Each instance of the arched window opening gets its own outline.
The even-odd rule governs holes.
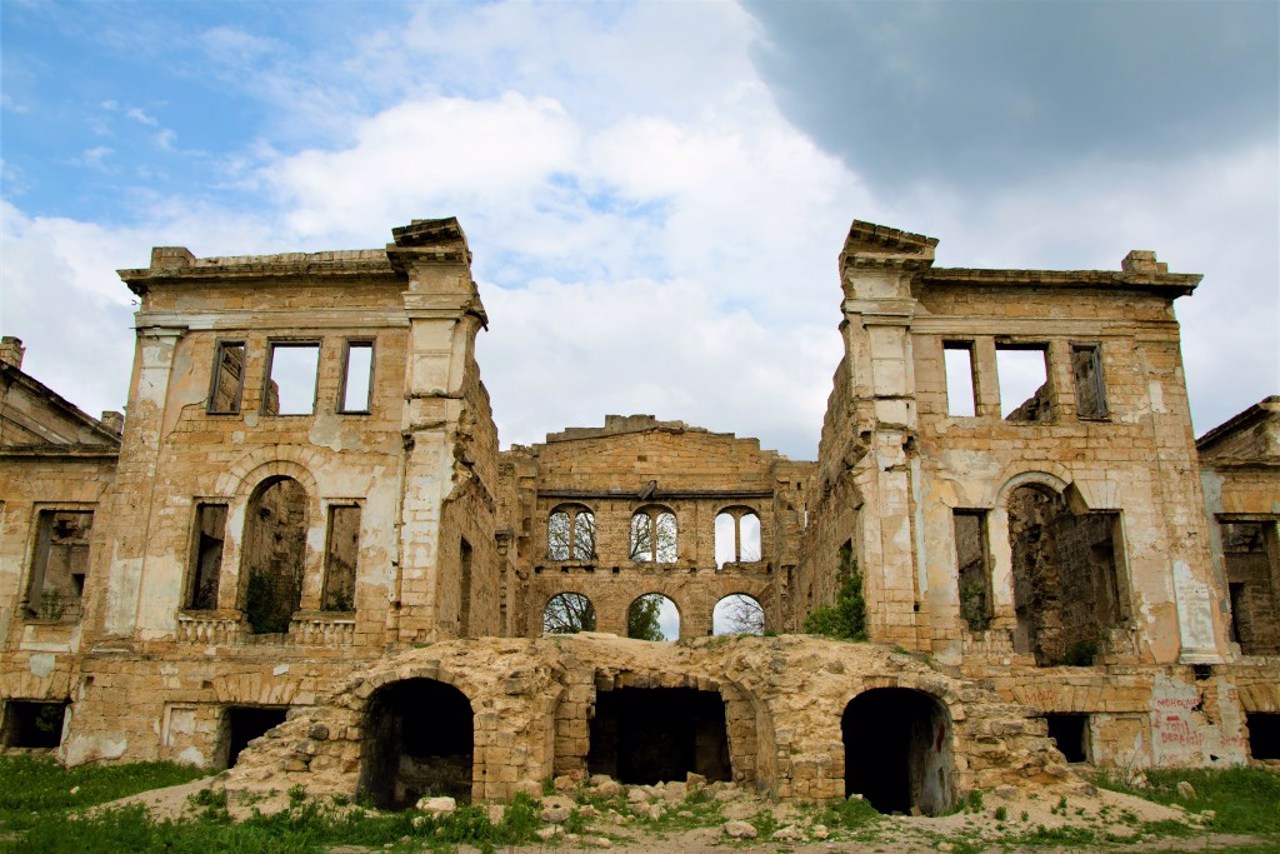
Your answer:
[[[359,792],[378,808],[399,810],[411,807],[423,796],[449,796],[468,804],[472,795],[474,730],[471,703],[462,692],[450,685],[432,679],[409,679],[379,688],[370,698],[364,724]]]
[[[572,592],[556,594],[549,599],[543,614],[543,632],[547,634],[572,634],[584,631],[594,631],[596,627],[596,613],[590,600],[584,595]]]
[[[307,528],[307,493],[299,482],[289,477],[274,477],[261,484],[249,502],[243,547],[242,574],[244,581],[244,613],[251,631],[257,634],[287,632],[292,615],[299,609],[305,561]]]
[[[715,551],[717,568],[722,568],[726,563],[739,562],[755,562],[760,560],[762,555],[761,540],[761,528],[758,515],[752,509],[744,507],[731,507],[721,511],[717,516],[715,522]]]
[[[630,531],[630,553],[632,560],[644,562],[673,563],[677,560],[678,552],[677,521],[674,513],[665,508],[658,506],[639,509],[632,517]]]
[[[633,601],[628,611],[627,634],[629,638],[653,641],[673,641],[678,639],[680,634],[680,616],[679,611],[673,600],[659,593],[649,593],[641,596]]]
[[[564,505],[555,509],[549,517],[548,524],[548,559],[556,561],[590,561],[595,558],[596,540],[596,531],[594,515],[588,508],[578,505]]]
[[[713,610],[713,635],[737,634],[763,635],[765,628],[765,619],[764,610],[760,602],[750,595],[738,593],[729,595],[718,601]]]
[[[724,701],[718,692],[681,688],[623,688],[597,692],[596,712],[590,723],[590,744],[587,759],[590,774],[606,774],[625,784],[646,785],[675,780],[684,781],[689,773],[701,774],[709,781],[728,781],[732,779]]]
[[[925,815],[937,816],[948,810],[954,802],[953,784],[954,764],[951,747],[951,727],[948,713],[935,698],[918,691],[900,688],[883,688],[866,691],[851,700],[843,713],[841,727],[845,753],[845,795],[860,794],[880,813],[909,813],[916,807]]]
[[[1105,651],[1108,629],[1122,623],[1124,610],[1118,569],[1120,514],[1112,512],[1071,513],[1063,496],[1042,486],[1026,485],[1012,490],[1008,504],[1009,535],[1012,559],[1015,615],[1014,650],[1034,655],[1037,666],[1090,666]]]

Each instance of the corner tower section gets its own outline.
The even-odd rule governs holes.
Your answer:
[[[470,250],[456,219],[418,220],[393,231],[395,243],[387,247],[387,255],[395,269],[408,279],[403,301],[408,330],[401,432],[403,441],[403,483],[399,533],[400,567],[393,596],[394,640],[406,643],[499,633],[497,560],[495,525],[498,439],[487,391],[482,384],[475,356],[475,339],[488,320],[470,272]]]
[[[1170,274],[1151,251],[1131,251],[1118,271],[942,269],[934,266],[934,239],[855,220],[840,257],[845,352],[830,400],[820,450],[805,581],[816,586],[811,605],[831,600],[842,546],[854,553],[864,573],[871,639],[929,652],[946,661],[976,668],[1215,663],[1228,653],[1221,609],[1225,594],[1212,571],[1173,301],[1196,287],[1199,275]]]

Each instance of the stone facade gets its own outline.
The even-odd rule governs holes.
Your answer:
[[[87,416],[21,371],[21,342],[4,339],[0,451],[0,694],[9,749],[53,749],[64,762],[165,759],[233,769],[232,785],[247,790],[304,786],[400,806],[427,792],[505,799],[551,775],[606,773],[632,783],[699,775],[749,785],[783,799],[828,799],[864,791],[878,807],[939,812],[975,786],[1048,784],[1071,775],[1063,759],[1130,766],[1234,764],[1280,758],[1280,669],[1277,406],[1273,397],[1194,442],[1172,302],[1192,292],[1200,277],[1171,273],[1148,252],[1131,252],[1118,272],[945,269],[933,267],[934,239],[855,221],[840,257],[845,354],[836,372],[816,462],[793,461],[750,440],[638,414],[549,435],[544,443],[502,451],[473,347],[487,321],[457,221],[413,221],[383,250],[201,259],[180,247],[155,248],[149,267],[120,272],[141,303],[127,419]],[[797,635],[809,613],[831,603],[854,562],[862,574],[871,643],[851,644]],[[901,767],[888,788],[864,768]]]

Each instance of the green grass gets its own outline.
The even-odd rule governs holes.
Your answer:
[[[410,812],[384,813],[339,808],[338,804],[307,800],[301,790],[289,791],[290,810],[271,816],[255,815],[240,823],[233,822],[227,812],[225,797],[204,791],[190,799],[198,815],[177,821],[153,821],[141,805],[108,810],[88,818],[77,811],[140,792],[186,782],[205,774],[192,768],[164,763],[123,764],[66,769],[47,759],[18,756],[0,759],[0,852],[41,852],[45,854],[91,854],[125,852],[168,854],[231,852],[238,854],[303,854],[346,843],[377,847],[390,845],[392,850],[453,849],[464,843],[486,850],[530,841],[540,824],[535,801],[523,796],[509,804],[499,825],[492,824],[483,806],[461,806],[452,814],[433,817]]]
[[[0,759],[0,832],[11,832],[32,826],[43,815],[92,806],[152,789],[185,783],[209,773],[189,767],[167,763],[141,763],[124,765],[84,766],[68,769],[45,757],[9,756]]]
[[[0,852],[187,854],[228,851],[243,854],[318,854],[335,845],[352,844],[388,851],[454,851],[463,843],[491,852],[505,846],[532,843],[541,824],[539,802],[522,795],[506,807],[502,821],[494,825],[483,806],[462,806],[446,816],[426,816],[413,811],[386,813],[353,808],[342,799],[308,799],[300,789],[288,792],[290,809],[270,817],[256,814],[241,822],[231,821],[224,796],[206,790],[190,799],[196,813],[177,821],[154,821],[141,806],[105,811],[91,818],[83,815],[82,809],[142,791],[185,782],[202,774],[191,768],[160,763],[64,768],[47,759],[18,756],[0,758]],[[1164,803],[1178,803],[1193,812],[1216,810],[1216,818],[1205,830],[1262,837],[1262,846],[1242,846],[1239,851],[1280,851],[1280,775],[1261,769],[1147,771],[1150,788],[1135,792],[1104,776],[1097,783]],[[575,793],[579,802],[633,817],[635,827],[658,838],[684,828],[722,824],[721,805],[694,789],[680,804],[664,803],[663,818],[652,821],[618,797],[604,800],[581,789]],[[1121,850],[1132,840],[1109,839],[1106,826],[1054,828],[1009,827],[996,845],[1098,847],[1114,841]],[[858,799],[809,808],[809,814],[843,838],[872,833],[883,819],[867,802]],[[1135,828],[1143,840],[1174,840],[1197,831],[1176,823],[1162,822]],[[566,825],[566,831],[611,835],[607,828],[576,813]],[[949,840],[960,854],[976,851],[988,844],[971,835],[959,834]],[[765,840],[778,824],[771,811],[765,810],[750,819]],[[1196,789],[1196,798],[1181,799],[1175,787],[1184,779]],[[982,813],[981,795],[965,799],[960,809]],[[1136,825],[1137,818],[1122,813],[1103,820]],[[1053,811],[1067,814],[1073,805],[1059,802]]]
[[[1147,789],[1134,789],[1107,775],[1097,778],[1098,785],[1164,804],[1178,804],[1195,813],[1213,809],[1216,815],[1210,826],[1214,832],[1248,834],[1280,838],[1280,774],[1261,768],[1229,768],[1225,769],[1178,769],[1148,770],[1146,774],[1149,784]],[[1186,799],[1179,796],[1176,789],[1178,781],[1188,781],[1196,791],[1196,798]]]

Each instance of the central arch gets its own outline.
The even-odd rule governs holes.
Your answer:
[[[467,697],[455,687],[432,679],[414,678],[384,685],[370,696],[363,730],[362,761],[359,788],[360,794],[382,809],[404,809],[412,806],[423,796],[447,795],[467,804],[471,799],[473,775],[474,728],[472,707]]]
[[[940,815],[953,805],[954,797],[950,716],[938,700],[924,692],[903,688],[877,688],[862,693],[849,702],[843,714],[841,725],[845,754],[845,795],[860,794],[878,811],[884,813],[909,813],[916,807],[926,815]]]

